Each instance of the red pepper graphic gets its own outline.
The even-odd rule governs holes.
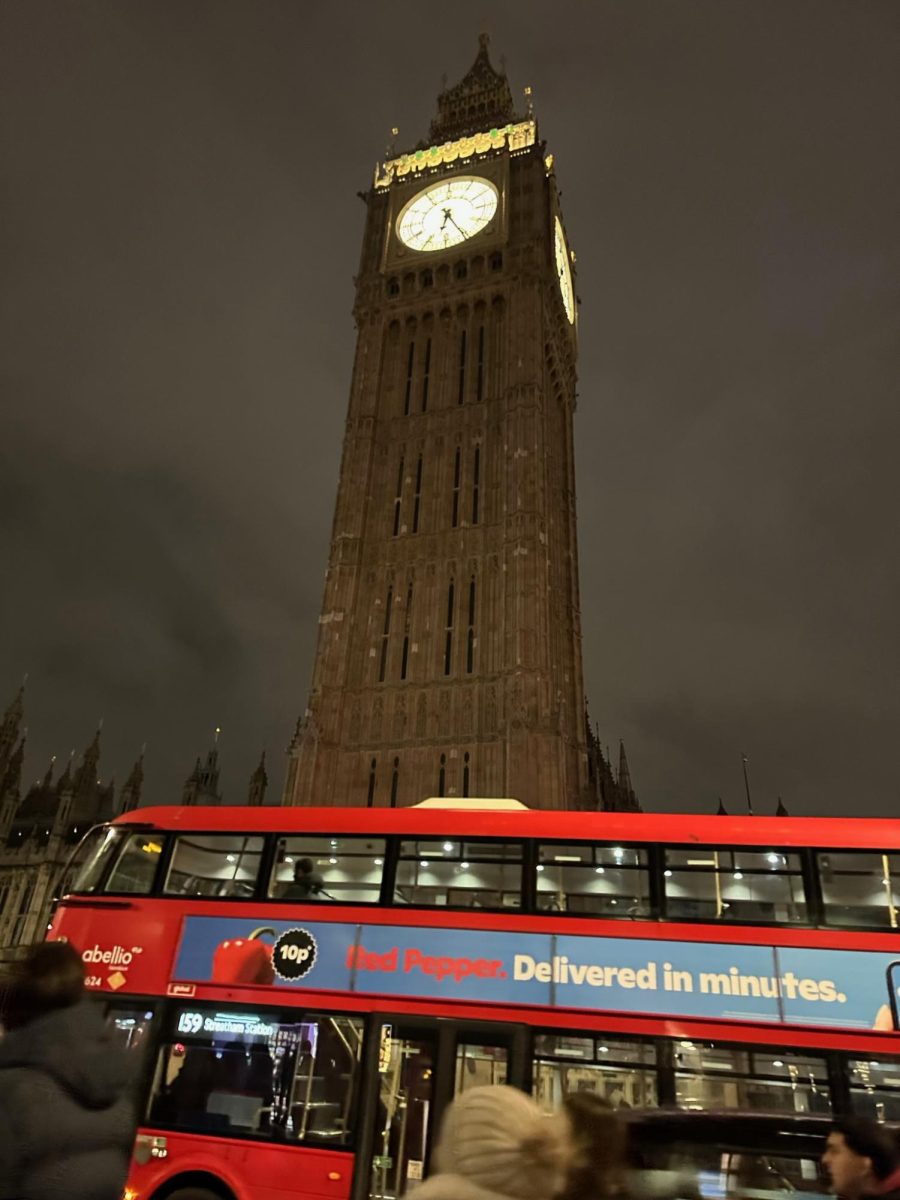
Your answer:
[[[275,975],[272,959],[274,947],[258,940],[264,934],[275,937],[275,929],[261,927],[245,938],[232,938],[221,943],[213,953],[212,982],[220,983],[270,985],[274,983]]]

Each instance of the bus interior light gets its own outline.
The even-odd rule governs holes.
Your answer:
[[[743,880],[743,875],[741,871],[735,871],[732,877],[736,880]]]
[[[605,868],[601,866],[599,866],[595,868],[595,873],[601,875],[605,873]]]
[[[673,874],[672,870],[667,868],[664,872],[664,876],[668,878],[671,878]]]
[[[443,850],[447,853],[452,853],[454,847],[453,843],[449,842],[443,842]]]
[[[469,863],[467,862],[462,862],[460,865],[462,870],[464,870],[464,871],[469,869]]]

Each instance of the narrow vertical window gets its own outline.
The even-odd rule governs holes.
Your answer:
[[[455,592],[454,583],[451,579],[448,588],[445,633],[444,674],[449,675],[451,671],[452,650],[454,611],[454,602]]]
[[[446,758],[445,754],[441,754],[440,759],[438,786],[438,796],[442,798],[445,794],[446,776]]]
[[[467,673],[471,674],[474,669],[474,643],[475,635],[474,631],[476,603],[476,583],[473,575],[470,581],[468,607],[467,648]]]
[[[399,757],[395,757],[393,761],[393,766],[391,784],[390,805],[391,809],[396,807],[398,789],[399,775]]]
[[[404,634],[402,649],[401,666],[401,680],[407,679],[409,653],[411,610],[413,595],[413,588],[411,582],[407,590],[405,617]]]
[[[479,518],[479,500],[480,478],[480,446],[476,445],[473,458],[473,479],[472,502],[472,523],[477,525]]]
[[[400,531],[404,469],[404,459],[402,454],[399,461],[398,473],[394,505],[394,513],[393,534],[396,538]]]
[[[381,644],[380,662],[379,673],[379,682],[384,682],[386,674],[387,657],[390,631],[391,614],[393,599],[392,587],[388,587],[386,605]]]
[[[476,392],[477,401],[481,402],[483,398],[484,368],[485,330],[483,323],[479,328],[478,338],[477,359]]]
[[[462,786],[462,793],[463,797],[469,797],[470,770],[469,764],[470,760],[470,756],[467,751],[464,755],[463,777]]]
[[[453,485],[452,516],[452,527],[457,528],[459,520],[459,499],[461,472],[461,448],[457,446],[455,454]]]
[[[465,392],[466,359],[467,341],[467,334],[465,329],[461,331],[460,340],[460,346],[458,376],[458,405],[464,404]]]
[[[417,464],[414,500],[414,507],[412,529],[413,534],[418,532],[419,524],[420,505],[423,467],[423,457],[420,453]]]
[[[427,409],[432,343],[432,339],[428,338],[426,342],[425,351],[423,373],[421,405],[421,411],[426,413]]]
[[[415,342],[411,341],[409,345],[407,368],[407,373],[405,389],[404,415],[409,415],[413,381],[414,356],[415,352]]]
[[[370,764],[370,769],[368,782],[367,803],[367,807],[373,807],[376,787],[376,770],[377,760],[373,758]]]

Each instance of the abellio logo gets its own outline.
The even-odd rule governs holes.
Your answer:
[[[317,954],[317,944],[312,934],[303,928],[295,928],[287,931],[280,936],[275,944],[273,956],[273,964],[278,977],[288,981],[295,981],[307,975],[314,965]]]
[[[85,963],[91,965],[101,964],[108,966],[127,967],[131,962],[135,953],[140,953],[140,947],[133,947],[129,950],[119,944],[107,949],[101,949],[97,943],[93,948],[86,950],[82,953],[82,958]]]

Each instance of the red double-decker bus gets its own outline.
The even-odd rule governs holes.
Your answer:
[[[900,823],[889,821],[538,812],[467,803],[465,810],[426,805],[404,810],[163,807],[134,812],[88,835],[70,891],[60,903],[49,936],[67,938],[81,950],[93,988],[142,1061],[141,1123],[128,1188],[128,1200],[286,1200],[293,1198],[384,1200],[402,1195],[425,1172],[436,1121],[454,1093],[476,1084],[506,1081],[532,1092],[549,1109],[571,1091],[593,1090],[622,1108],[753,1109],[799,1114],[858,1112],[900,1118],[900,1040],[891,1023],[885,972],[900,953]]]

